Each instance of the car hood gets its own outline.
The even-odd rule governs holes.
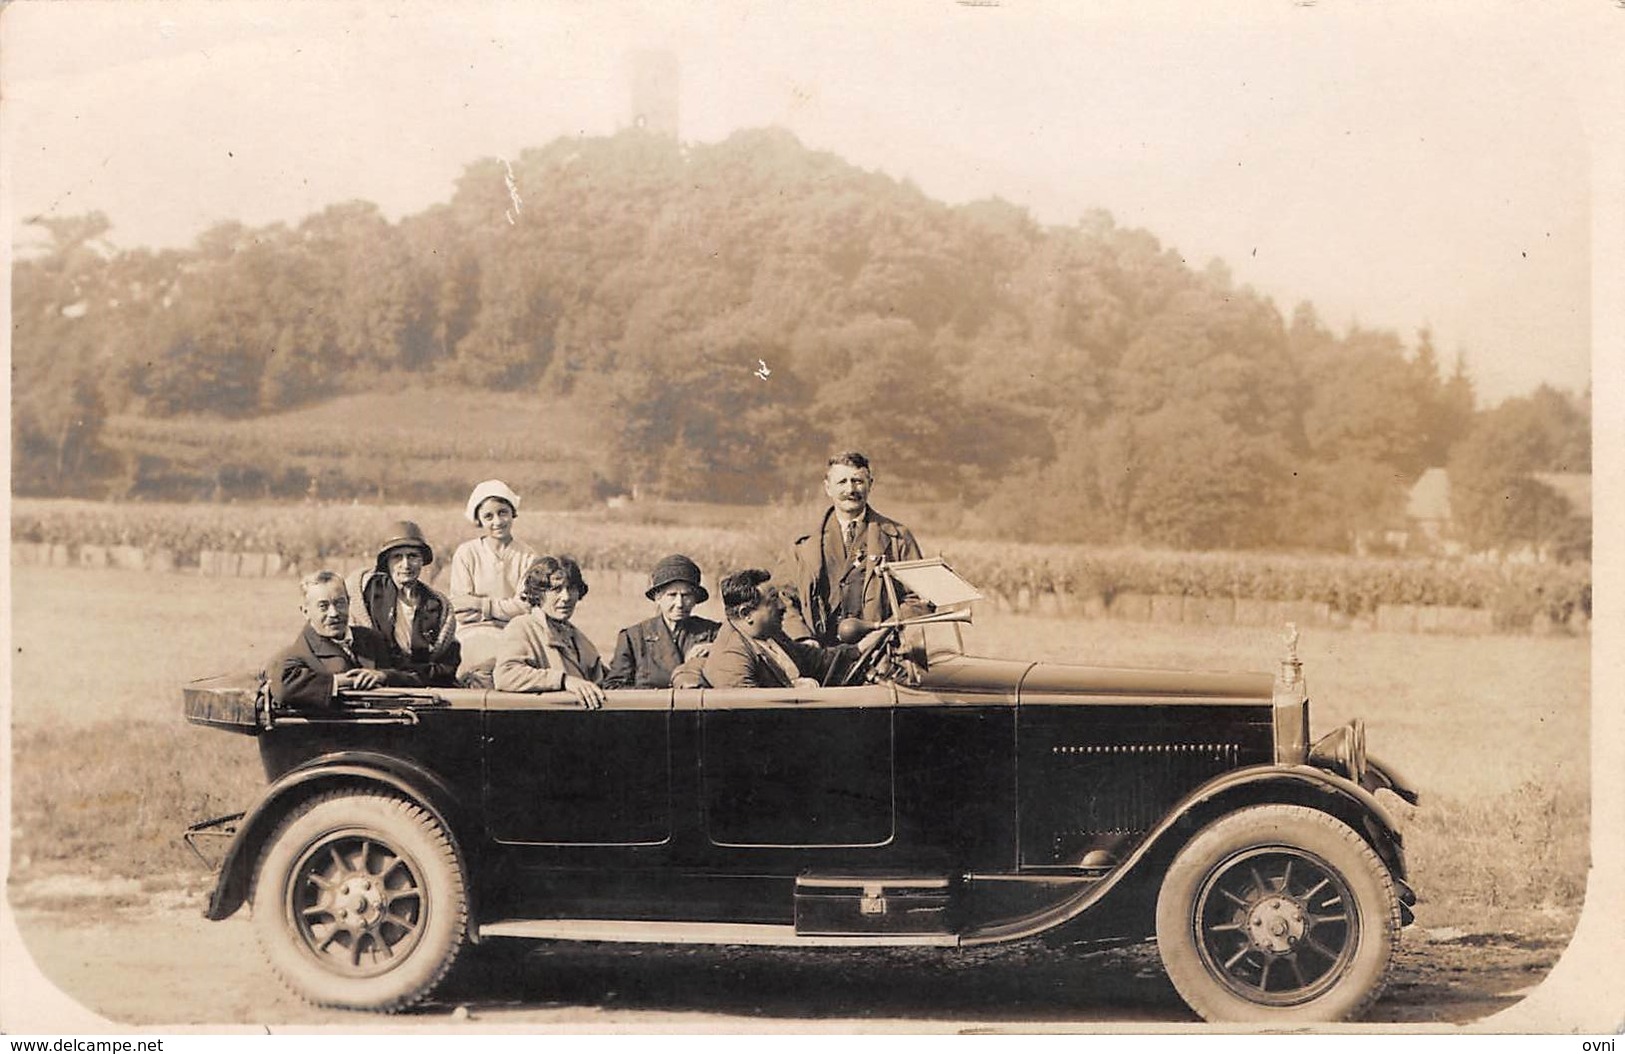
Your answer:
[[[1237,699],[1254,699],[1267,703],[1272,697],[1274,679],[1267,673],[1202,671],[1092,666],[1044,662],[1029,662],[962,655],[935,656],[919,687],[1020,694],[1024,697],[1043,695],[1126,696]]]

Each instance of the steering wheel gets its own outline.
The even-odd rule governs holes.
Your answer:
[[[891,626],[874,630],[864,636],[856,645],[856,653],[850,664],[832,663],[823,681],[825,687],[849,686],[863,683],[864,677],[876,664],[885,651],[885,644],[897,634],[899,627]]]

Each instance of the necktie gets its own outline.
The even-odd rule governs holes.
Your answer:
[[[858,521],[852,520],[847,523],[844,528],[844,544],[849,555],[852,553],[855,547],[858,525]]]

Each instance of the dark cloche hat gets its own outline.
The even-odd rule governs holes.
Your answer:
[[[416,523],[409,521],[399,521],[391,525],[388,539],[378,548],[375,564],[377,571],[387,571],[387,554],[394,549],[408,547],[420,550],[425,564],[432,564],[434,557],[433,550],[426,540],[424,534]]]
[[[682,582],[692,585],[698,593],[698,602],[703,603],[708,599],[709,593],[701,583],[701,573],[699,567],[689,558],[680,554],[673,554],[660,559],[651,574],[649,588],[646,592],[646,597],[652,600],[665,587],[676,582]]]

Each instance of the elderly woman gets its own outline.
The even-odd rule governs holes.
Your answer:
[[[671,688],[674,671],[688,659],[700,657],[719,633],[719,623],[692,615],[695,607],[709,599],[698,566],[684,554],[669,555],[658,562],[651,573],[646,597],[655,604],[655,616],[621,630],[604,684],[605,688]]]
[[[350,607],[350,623],[377,631],[391,644],[392,667],[419,675],[426,685],[455,686],[461,654],[451,602],[420,579],[424,566],[433,562],[434,554],[417,523],[401,521],[391,525],[386,539],[378,548],[374,566],[359,573],[352,589],[354,600]]]
[[[494,479],[475,485],[466,505],[466,516],[483,531],[482,535],[459,546],[451,558],[449,589],[463,651],[462,672],[488,673],[495,656],[502,631],[510,620],[530,610],[519,594],[526,572],[537,557],[533,548],[513,537],[512,527],[520,502],[519,496],[503,481]]]
[[[590,640],[570,622],[576,605],[589,591],[577,562],[567,556],[540,556],[526,573],[521,593],[531,610],[509,621],[500,639],[493,677],[498,691],[523,692],[567,691],[574,694],[585,708],[600,708],[606,696],[599,684],[605,674],[600,656]]]

